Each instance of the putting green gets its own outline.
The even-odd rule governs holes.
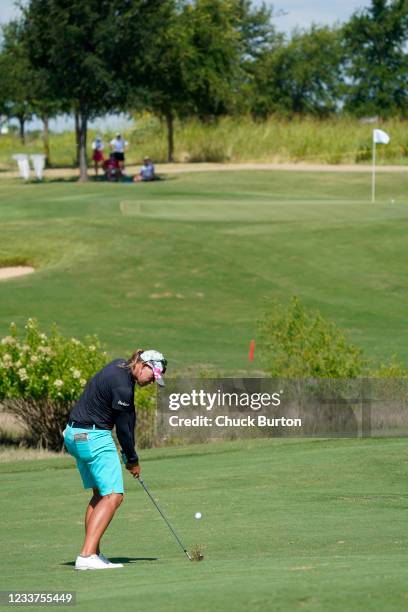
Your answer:
[[[256,203],[246,202],[241,202],[231,199],[223,199],[221,203],[196,198],[191,202],[172,202],[170,207],[168,201],[157,200],[147,203],[136,200],[125,200],[120,203],[120,210],[124,216],[134,216],[146,218],[185,221],[232,222],[265,223],[281,223],[299,220],[297,209],[300,201],[288,201],[274,202],[273,200],[257,199]],[[301,200],[301,206],[307,206],[307,219],[313,221],[321,220],[321,204],[316,206],[316,201]],[[362,202],[346,202],[336,201],[330,202],[324,201],[325,205],[342,205],[351,206],[360,205]],[[340,218],[337,210],[336,217]]]

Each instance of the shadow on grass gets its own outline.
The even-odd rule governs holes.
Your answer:
[[[156,557],[111,557],[109,558],[112,563],[116,563],[131,564],[136,562],[145,561],[157,561],[160,559]],[[65,566],[69,566],[74,567],[75,565],[75,561],[71,561],[63,563],[59,565]]]
[[[160,182],[172,180],[176,180],[176,177],[172,176],[167,177],[161,177],[160,181],[156,181],[135,183],[131,180],[115,181],[109,181],[101,176],[89,176],[87,183],[110,184],[116,184],[120,185],[127,184],[139,185],[140,183],[147,184],[155,184],[158,182]],[[75,175],[76,176],[60,177],[49,177],[42,181],[35,180],[27,181],[26,183],[34,184],[55,183],[74,183],[79,182],[79,176]]]
[[[74,176],[45,177],[41,180],[33,178],[25,181],[20,177],[13,177],[14,182],[24,185],[39,185],[57,183],[76,183],[81,181],[79,175],[72,175]],[[160,181],[145,181],[135,182],[132,180],[108,181],[104,176],[95,176],[89,175],[87,183],[110,184],[117,184],[121,185],[126,184],[131,184],[135,185],[144,184],[142,185],[151,184],[157,184],[157,182],[170,181],[177,180],[178,177],[172,175],[160,176]],[[0,169],[0,176],[2,172],[9,172],[9,170]]]
[[[47,183],[45,184],[54,183],[75,183],[79,181],[79,177],[77,176],[69,176],[67,177],[60,177],[46,178],[45,180],[41,181],[36,181],[37,184],[42,184]]]

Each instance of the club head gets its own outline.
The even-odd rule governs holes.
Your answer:
[[[198,546],[196,546],[192,549],[191,554],[188,555],[190,560],[198,562],[203,560],[204,558],[204,556]]]

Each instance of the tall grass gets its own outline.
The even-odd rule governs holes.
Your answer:
[[[249,117],[228,117],[212,123],[203,123],[196,120],[177,122],[175,132],[175,159],[179,162],[302,162],[335,164],[368,162],[371,158],[371,135],[374,127],[380,127],[391,135],[391,144],[377,147],[377,163],[408,164],[408,122],[400,119],[393,119],[372,124],[345,117],[322,120],[311,118],[295,118],[291,120],[271,117],[266,122],[255,122]],[[144,155],[149,155],[157,162],[166,162],[166,126],[152,115],[145,113],[135,117],[135,127],[124,136],[129,140],[128,164],[139,164]],[[36,153],[42,151],[41,134],[28,134],[26,145],[21,145],[17,135],[0,135],[0,168],[13,168],[12,154],[18,152]],[[75,142],[73,133],[51,134],[51,161],[54,166],[71,166],[75,164]],[[113,134],[107,131],[103,136],[107,147]],[[91,130],[89,134],[89,155],[91,141],[96,134]]]
[[[27,432],[22,423],[17,420],[15,416],[9,413],[3,411],[1,403],[0,406],[0,445],[5,443],[12,444],[17,444],[24,440]]]

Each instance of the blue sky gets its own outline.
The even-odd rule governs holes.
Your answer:
[[[355,10],[369,6],[370,0],[277,0],[274,2],[266,2],[273,5],[276,13],[281,11],[285,14],[275,19],[274,22],[278,30],[290,32],[294,27],[306,28],[310,26],[313,22],[321,24],[333,25],[336,21],[342,22],[347,20]]]
[[[273,2],[267,1],[266,4],[273,5],[275,9],[276,13],[281,12],[286,14],[279,16],[274,20],[278,30],[285,31],[289,31],[295,27],[307,28],[312,22],[324,24],[333,24],[337,21],[345,21],[357,9],[370,5],[370,0],[276,0]],[[0,0],[0,23],[3,23],[16,16],[18,12],[14,4],[14,0]]]

